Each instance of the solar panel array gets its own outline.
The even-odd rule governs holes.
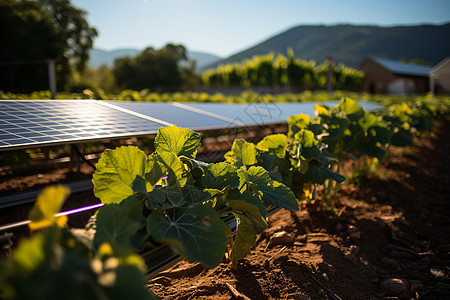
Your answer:
[[[91,100],[0,100],[0,151],[84,142],[113,138],[119,138],[148,135],[157,133],[158,128],[170,125],[174,125],[200,131],[206,130],[285,123],[290,115],[304,113],[313,116],[314,110],[314,103],[262,103],[236,104],[212,103],[164,103],[142,102],[103,101]],[[363,108],[371,110],[383,108],[369,103],[362,103]],[[326,104],[332,106],[338,102],[327,102]]]
[[[23,100],[19,101],[0,101],[0,149],[22,148],[43,145],[49,145],[62,144],[70,142],[95,140],[116,137],[155,133],[163,124],[151,121],[104,106],[97,101],[82,101],[72,100],[50,101],[40,100],[32,101]]]

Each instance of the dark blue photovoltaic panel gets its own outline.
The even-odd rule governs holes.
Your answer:
[[[238,123],[241,123],[246,126],[251,126],[268,124],[281,123],[285,122],[285,119],[281,117],[280,111],[276,104],[272,103],[261,103],[239,104],[206,103],[183,103],[186,105],[196,109],[223,116]]]
[[[199,130],[214,129],[230,127],[236,127],[236,125],[225,120],[206,115],[191,111],[172,105],[169,103],[141,102],[108,101],[107,103],[117,106],[151,117],[161,120],[180,127],[188,128],[194,130]]]
[[[189,106],[198,109],[223,116],[235,121],[240,122],[247,126],[253,126],[269,124],[285,123],[290,116],[297,115],[302,113],[314,118],[314,106],[317,104],[325,105],[332,107],[338,104],[338,101],[329,101],[325,102],[308,102],[286,103],[277,103],[273,102],[263,103],[233,104],[207,103],[184,103]],[[365,109],[371,111],[384,109],[383,107],[376,104],[365,102],[357,103]]]
[[[51,144],[60,144],[115,137],[122,137],[156,133],[158,128],[165,125],[129,114],[104,106],[97,101],[85,100],[58,100],[54,101],[44,100],[9,100],[0,102],[0,149]]]
[[[43,146],[115,138],[155,134],[160,127],[167,126],[172,124],[194,130],[224,129],[241,126],[258,126],[270,124],[286,123],[289,116],[304,113],[313,116],[315,103],[259,103],[237,104],[207,103],[167,103],[104,101],[86,100],[0,100],[0,150]],[[366,102],[359,103],[365,110],[382,110],[382,106]],[[319,102],[323,105],[335,106],[338,102]]]

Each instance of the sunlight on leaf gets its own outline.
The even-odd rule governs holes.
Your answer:
[[[61,209],[64,202],[67,198],[70,193],[70,189],[68,187],[61,185],[50,187],[44,189],[38,197],[35,205],[30,212],[29,217],[30,221],[29,228],[32,230],[36,230],[44,228],[56,224],[60,227],[62,227],[66,224],[68,219],[67,216],[63,216],[55,217],[56,214],[60,212]]]

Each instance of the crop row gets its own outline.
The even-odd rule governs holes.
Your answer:
[[[67,216],[55,217],[70,190],[63,186],[49,187],[43,191],[30,214],[32,236],[22,242],[7,261],[3,262],[0,271],[0,280],[3,296],[7,298],[49,299],[64,296],[76,298],[120,299],[124,298],[143,299],[154,298],[144,287],[145,264],[138,253],[162,243],[192,262],[201,262],[205,267],[214,268],[224,259],[235,262],[249,254],[258,234],[267,226],[267,204],[294,211],[309,203],[316,202],[325,207],[332,207],[333,195],[345,177],[339,174],[340,164],[349,158],[363,162],[363,168],[383,159],[391,146],[411,146],[415,138],[432,128],[433,122],[439,115],[433,106],[424,102],[417,102],[413,105],[399,104],[379,113],[366,112],[351,98],[343,98],[336,107],[315,106],[316,118],[302,114],[289,117],[289,133],[269,135],[256,144],[237,138],[221,163],[208,163],[195,159],[201,143],[199,134],[187,129],[174,126],[160,128],[155,140],[155,152],[148,156],[136,147],[123,147],[105,151],[97,164],[93,179],[95,195],[105,204],[82,230],[72,230],[66,226]],[[237,228],[234,234],[221,217],[233,215],[237,222]],[[320,198],[317,190],[323,190]]]
[[[242,86],[246,87],[255,86],[286,87],[308,89],[325,89],[327,85],[328,68],[332,68],[332,85],[335,89],[356,90],[361,90],[364,79],[364,74],[360,71],[341,64],[337,66],[331,66],[329,61],[317,66],[314,61],[307,61],[296,58],[292,49],[288,49],[288,58],[280,53],[275,56],[273,52],[266,55],[254,56],[239,63],[235,63],[220,65],[216,68],[204,72],[202,76],[204,83],[210,86],[220,87],[235,86]]]

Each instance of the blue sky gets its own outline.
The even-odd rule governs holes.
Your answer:
[[[89,23],[98,29],[99,35],[96,39],[94,47],[106,50],[121,48],[135,48],[141,50],[149,46],[160,48],[169,42],[182,44],[191,50],[206,52],[226,57],[297,25],[306,24],[320,24],[331,25],[338,24],[375,25],[384,26],[422,24],[441,24],[450,22],[450,0],[444,0],[332,0],[279,0],[229,0],[225,1],[203,0],[168,0],[164,1],[146,0],[72,0],[73,5],[86,11]]]

